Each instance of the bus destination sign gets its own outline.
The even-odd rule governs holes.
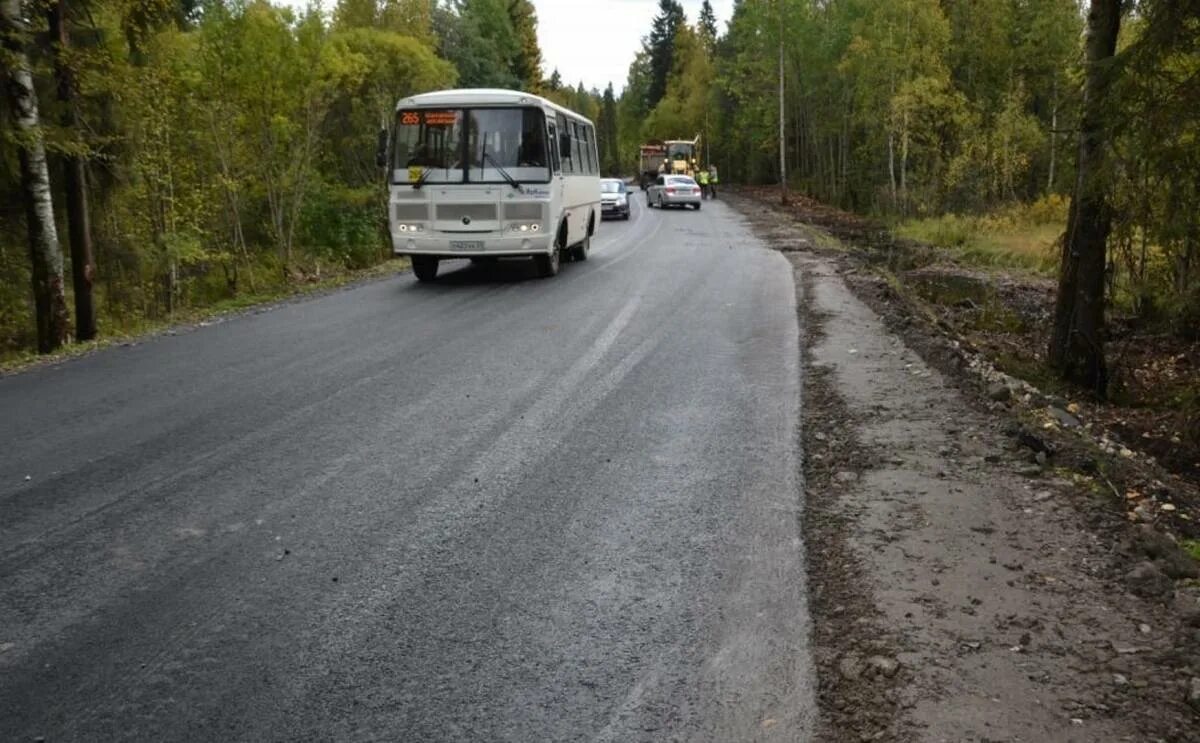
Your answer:
[[[424,110],[422,111],[403,111],[400,116],[400,125],[411,126],[423,124],[427,126],[455,126],[458,122],[459,112],[452,110],[447,111],[441,110]]]

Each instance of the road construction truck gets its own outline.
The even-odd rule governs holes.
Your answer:
[[[660,173],[690,176],[694,178],[699,168],[700,146],[700,136],[698,135],[692,140],[651,140],[640,147],[640,182],[643,190],[655,180]]]
[[[644,192],[648,186],[654,182],[666,157],[666,143],[660,140],[652,140],[640,146],[639,169],[639,183],[641,188]]]

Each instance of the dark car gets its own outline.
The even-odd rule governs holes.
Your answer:
[[[627,185],[621,179],[601,179],[601,197],[602,217],[618,217],[628,220],[630,216],[630,208]]]

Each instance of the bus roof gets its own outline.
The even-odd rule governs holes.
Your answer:
[[[420,94],[401,99],[396,106],[397,110],[412,107],[441,106],[450,107],[540,105],[572,118],[592,124],[591,119],[544,98],[531,93],[502,89],[452,89]]]

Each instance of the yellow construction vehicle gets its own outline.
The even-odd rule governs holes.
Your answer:
[[[669,140],[665,142],[667,167],[670,173],[678,175],[686,175],[694,178],[700,166],[699,159],[701,154],[700,147],[700,134],[692,140]]]
[[[641,146],[640,151],[639,179],[643,190],[655,180],[660,173],[695,176],[699,167],[700,147],[700,136],[698,135],[692,140],[652,140]]]

